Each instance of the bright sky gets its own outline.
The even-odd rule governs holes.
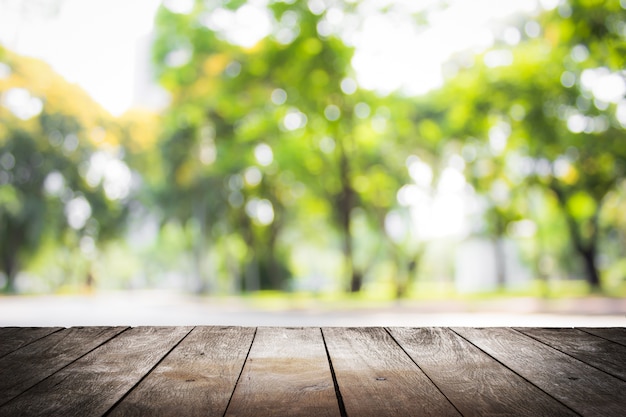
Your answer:
[[[158,5],[158,0],[89,0],[63,0],[59,15],[55,18],[48,19],[32,14],[26,17],[20,11],[27,8],[27,2],[18,0],[0,2],[0,42],[19,53],[40,58],[48,62],[52,67],[69,81],[80,85],[109,111],[118,116],[132,105],[135,73],[136,40],[150,32],[155,11]]]
[[[136,64],[137,40],[151,31],[153,18],[160,0],[63,0],[60,13],[55,19],[45,19],[32,14],[25,17],[23,11],[28,3],[18,0],[0,0],[0,42],[23,54],[42,58],[67,79],[80,85],[114,115],[119,115],[128,109],[133,103]],[[528,11],[536,9],[540,3],[545,7],[554,7],[559,0],[472,0],[452,0],[450,8],[430,13],[431,27],[425,31],[418,32],[406,13],[434,6],[439,0],[362,0],[358,7],[367,17],[360,34],[349,40],[358,49],[353,62],[359,83],[364,87],[386,93],[401,87],[412,93],[422,93],[436,87],[442,82],[441,63],[455,52],[468,49],[483,49],[492,44],[493,36],[487,29],[487,22],[492,19],[502,18],[518,10]],[[236,14],[215,13],[206,24],[230,31],[229,38],[242,43],[252,43],[269,29],[268,16],[260,11],[266,0],[251,0],[250,5]],[[327,11],[327,27],[346,25],[340,13],[325,5],[333,2],[322,0],[309,0],[310,10]],[[190,9],[191,0],[165,0],[166,5],[175,11],[184,12]],[[386,18],[373,11],[391,2],[397,11]]]

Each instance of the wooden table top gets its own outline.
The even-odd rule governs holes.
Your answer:
[[[626,416],[626,328],[373,328],[173,327],[140,327],[0,328],[0,416],[231,416],[475,416],[493,415],[564,416],[571,415]]]

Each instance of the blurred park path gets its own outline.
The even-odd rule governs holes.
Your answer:
[[[408,300],[397,302],[329,302],[312,299],[301,300],[285,298],[277,302],[259,303],[255,298],[221,297],[203,297],[159,291],[135,291],[131,292],[98,293],[86,295],[0,296],[0,326],[41,326],[122,325],[216,325],[261,326],[471,326],[604,327],[626,327],[626,299],[609,298],[598,296],[562,299],[514,298],[507,297],[485,300],[450,300],[436,301]]]

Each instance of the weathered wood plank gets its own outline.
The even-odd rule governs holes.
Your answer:
[[[10,353],[39,339],[62,329],[63,328],[58,327],[6,327],[4,328],[0,328],[0,358]]]
[[[0,408],[0,416],[67,416],[71,415],[92,416],[102,415],[109,409],[162,359],[192,329],[188,327],[139,327],[127,330],[103,345],[57,372]]]
[[[520,328],[515,329],[577,359],[604,371],[626,382],[626,347],[576,329],[534,328]]]
[[[626,383],[621,380],[592,367],[512,329],[498,328],[477,329],[473,328],[454,328],[453,330],[490,355],[547,393],[582,415],[598,416],[621,415],[626,408]]]
[[[453,406],[383,328],[323,328],[323,333],[347,414],[351,416],[437,416],[460,415]]]
[[[0,405],[5,403],[52,374],[121,332],[125,328],[97,327],[65,329],[38,340],[22,348],[11,353],[0,359]]]
[[[340,412],[320,328],[266,328],[260,327],[257,332],[241,376],[227,410],[226,416],[339,416]]]
[[[581,328],[581,330],[586,332],[620,344],[626,347],[626,328]]]
[[[255,332],[255,328],[225,328],[197,327],[126,397],[107,416],[173,416],[178,415],[187,417],[200,416],[223,416],[251,345]]]
[[[415,362],[464,416],[504,415],[551,416],[578,415],[499,363],[471,344],[448,329],[442,328],[389,328],[390,333]]]

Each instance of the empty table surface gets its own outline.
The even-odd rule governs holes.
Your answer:
[[[626,416],[626,328],[434,328],[200,327],[146,327],[0,328],[0,416],[270,416],[477,416],[492,415],[565,416],[569,415]]]

